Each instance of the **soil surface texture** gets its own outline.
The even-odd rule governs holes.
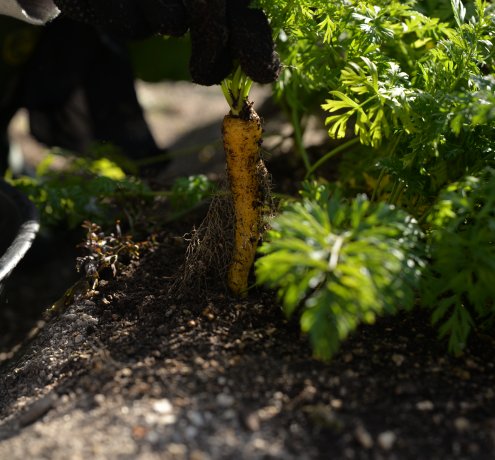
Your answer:
[[[199,214],[158,235],[156,245],[114,277],[101,282],[93,296],[79,295],[62,310],[42,320],[21,310],[17,317],[11,301],[10,323],[19,324],[24,316],[39,321],[30,332],[21,328],[0,343],[0,459],[71,460],[142,460],[369,459],[470,459],[495,459],[495,361],[493,338],[475,336],[463,356],[450,356],[430,325],[428,313],[420,310],[380,319],[372,326],[362,327],[347,340],[330,364],[314,360],[306,337],[301,334],[297,320],[286,320],[274,293],[254,288],[245,300],[232,299],[212,284],[204,295],[181,297],[169,292],[185,256],[186,242],[182,236],[202,220]],[[274,161],[269,168],[280,185],[283,175]],[[38,285],[40,308],[44,307],[46,284]],[[14,347],[13,338],[20,334],[24,339]],[[218,139],[218,119],[205,123],[216,127]],[[63,275],[52,266],[51,277]],[[73,282],[73,271],[62,277]]]
[[[307,340],[301,335],[296,322],[286,320],[270,292],[254,291],[242,302],[214,291],[200,298],[179,301],[169,294],[169,288],[185,253],[185,244],[176,235],[161,235],[159,245],[132,264],[114,280],[101,284],[98,294],[89,299],[80,298],[39,327],[39,332],[0,366],[0,459],[279,459],[493,459],[495,446],[495,363],[492,343],[477,340],[461,358],[448,357],[422,311],[380,320],[373,327],[363,327],[346,342],[337,356],[329,365],[312,359]]]

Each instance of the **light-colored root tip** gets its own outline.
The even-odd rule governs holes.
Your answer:
[[[234,220],[232,199],[228,193],[223,193],[214,196],[207,213],[201,224],[185,237],[188,242],[184,262],[178,271],[177,276],[171,288],[169,293],[175,297],[182,298],[187,298],[200,296],[213,289],[226,290],[225,282],[233,248],[233,224]]]

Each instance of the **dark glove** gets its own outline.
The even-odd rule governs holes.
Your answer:
[[[248,8],[249,1],[242,5],[243,2],[234,0],[230,2],[232,6],[229,16],[229,29],[231,33],[230,47],[234,58],[238,58],[242,69],[252,80],[261,83],[270,83],[276,80],[280,72],[280,61],[278,55],[274,50],[274,45],[272,37],[272,31],[265,14],[262,10]]]
[[[244,72],[253,80],[259,83],[269,83],[276,80],[280,70],[280,61],[275,51],[270,27],[267,18],[261,10],[249,8],[250,0],[183,0],[190,15],[190,32],[192,44],[192,52],[190,64],[190,69],[193,81],[200,84],[207,85],[219,84],[233,69],[233,62],[238,60]]]
[[[249,8],[250,0],[54,0],[61,12],[72,18],[95,26],[104,30],[133,38],[137,38],[157,34],[180,36],[190,29],[192,48],[190,67],[192,79],[195,83],[206,85],[218,84],[233,71],[233,62],[238,60],[245,73],[253,80],[260,83],[270,83],[277,79],[280,68],[279,56],[275,53],[271,30],[267,18],[261,10]]]
[[[179,36],[184,35],[188,28],[187,14],[182,0],[53,0],[63,14],[72,19],[92,25],[107,32],[130,38],[142,38],[156,34]]]

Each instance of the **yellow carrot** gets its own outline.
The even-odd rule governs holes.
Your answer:
[[[257,170],[260,159],[259,151],[261,142],[262,130],[260,118],[248,104],[239,115],[228,114],[224,119],[222,129],[224,148],[226,155],[227,171],[234,207],[235,217],[234,248],[233,257],[228,272],[228,286],[232,293],[239,296],[244,296],[247,292],[249,271],[253,263],[261,230],[262,210],[261,188],[259,183]]]

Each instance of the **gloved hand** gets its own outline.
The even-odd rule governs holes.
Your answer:
[[[188,30],[188,24],[186,11],[182,0],[53,0],[62,13],[72,19],[89,24],[106,31],[131,38],[141,38],[155,34],[161,34],[175,36],[181,36]]]
[[[218,84],[232,71],[233,61],[238,60],[244,72],[254,81],[261,83],[269,83],[275,81],[280,71],[280,62],[278,56],[275,52],[271,31],[267,18],[261,10],[249,8],[250,0],[184,0],[190,19],[190,32],[192,44],[192,51],[190,67],[192,77],[195,82],[206,85]]]
[[[62,13],[76,20],[90,24],[107,31],[133,38],[137,38],[157,34],[181,36],[189,29],[192,45],[190,68],[192,79],[195,83],[206,85],[218,84],[233,71],[233,62],[238,60],[245,73],[253,80],[260,83],[271,83],[279,76],[280,62],[275,51],[270,27],[267,18],[261,10],[249,8],[250,0],[53,0]]]

